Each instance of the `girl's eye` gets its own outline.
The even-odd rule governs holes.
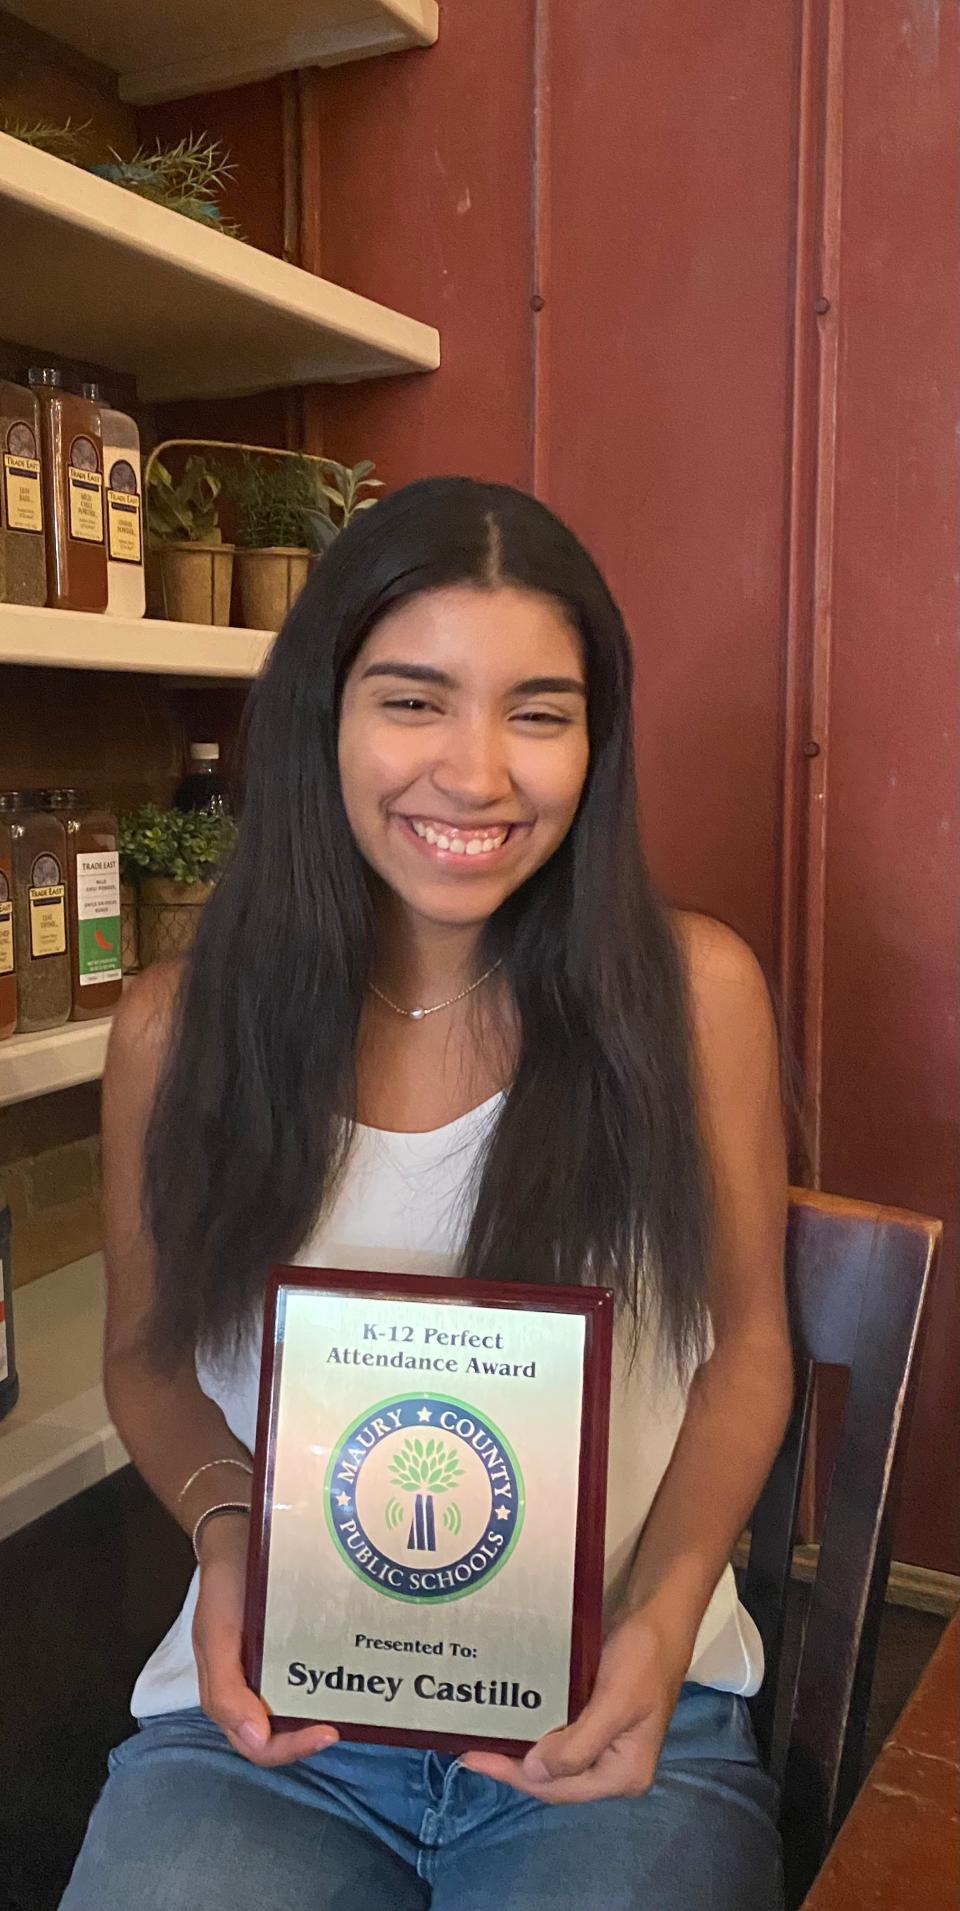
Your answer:
[[[571,719],[566,713],[544,710],[517,711],[516,716],[519,721],[541,727],[550,726],[556,728],[569,726]]]
[[[434,707],[425,699],[414,696],[400,698],[394,698],[385,701],[383,707],[387,709],[397,710],[402,712],[418,714],[430,710]]]

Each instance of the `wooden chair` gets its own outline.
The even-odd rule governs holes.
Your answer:
[[[939,1247],[941,1223],[916,1214],[802,1190],[791,1191],[785,1266],[799,1384],[786,1436],[754,1515],[743,1596],[763,1638],[767,1667],[766,1683],[752,1705],[760,1748],[782,1785],[782,1817],[788,1906],[799,1905],[859,1787],[865,1724],[890,1561],[891,1488],[898,1445],[903,1452],[904,1410],[925,1292]],[[799,1650],[784,1652],[786,1607],[815,1365],[846,1367],[849,1380],[817,1567]],[[784,1757],[775,1755],[774,1719],[786,1720]]]

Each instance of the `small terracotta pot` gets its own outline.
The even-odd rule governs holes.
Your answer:
[[[306,547],[266,547],[253,549],[238,549],[236,554],[241,620],[245,628],[278,631],[306,582],[313,554]]]
[[[234,548],[233,544],[213,544],[168,542],[159,547],[165,614],[171,621],[219,626],[229,626],[230,616]]]
[[[121,883],[120,888],[121,910],[121,933],[122,969],[124,974],[136,971],[139,967],[138,908],[138,894],[135,886],[128,883]]]
[[[139,947],[141,967],[145,968],[155,961],[185,953],[191,946],[196,934],[202,910],[214,888],[214,883],[179,884],[168,879],[154,877],[143,880],[139,892]]]

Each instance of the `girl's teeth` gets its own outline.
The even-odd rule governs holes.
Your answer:
[[[439,848],[443,851],[473,856],[489,853],[501,847],[506,840],[506,832],[495,836],[465,838],[457,835],[451,835],[435,830],[429,825],[416,822],[413,826],[415,833],[429,844]]]

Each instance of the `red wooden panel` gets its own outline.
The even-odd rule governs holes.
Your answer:
[[[438,373],[378,386],[330,388],[321,395],[323,447],[342,459],[374,457],[391,486],[428,473],[461,472],[527,485],[530,479],[531,122],[534,0],[455,0],[443,9],[439,43],[430,51],[403,54],[316,74],[323,167],[321,246],[324,274],[442,329],[443,365]]]
[[[931,1309],[895,1553],[930,1566],[960,1572],[956,1501],[960,1390],[956,1220],[960,1203],[958,1002],[960,974],[960,779],[957,774],[958,482],[955,435],[960,409],[956,248],[960,225],[958,15],[956,7],[897,0],[885,8],[853,3],[846,15],[840,365],[824,988],[823,1183],[832,1189],[895,1202],[946,1218],[950,1224]]]
[[[772,966],[776,928],[780,794],[780,682],[782,645],[797,35],[796,8],[736,0],[721,8],[703,0],[648,0],[642,7],[587,6],[555,0],[548,10],[550,122],[544,367],[545,495],[598,553],[631,623],[639,669],[638,731],[642,806],[655,868],[669,893],[733,921]]]

